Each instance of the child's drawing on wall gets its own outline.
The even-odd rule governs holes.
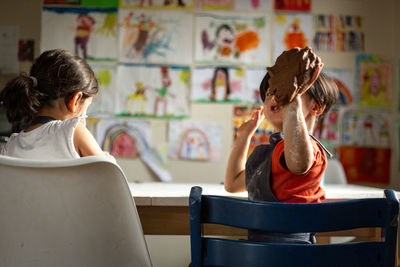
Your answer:
[[[354,103],[356,94],[354,87],[354,78],[353,71],[349,69],[340,69],[330,68],[325,69],[325,68],[321,71],[327,76],[333,80],[338,88],[339,92],[339,94],[337,104],[342,105],[350,105]]]
[[[259,89],[261,82],[267,71],[266,68],[247,68],[246,71],[246,76],[247,98],[247,102],[251,104],[257,104],[261,105],[263,104],[262,100],[260,96],[260,91]]]
[[[170,121],[169,128],[169,139],[168,148],[169,152],[168,154],[170,158],[185,160],[214,161],[218,161],[220,157],[222,137],[222,128],[219,124],[211,122],[174,121]]]
[[[361,106],[370,107],[375,107],[390,108],[391,104],[391,100],[392,66],[391,61],[385,58],[376,56],[360,55],[357,58],[359,99]]]
[[[191,39],[187,38],[187,32],[190,32],[192,21],[189,15],[185,13],[167,12],[151,10],[123,9],[120,12],[120,40],[119,44],[120,50],[120,60],[126,62],[173,62],[182,61],[182,63],[189,63],[191,56]]]
[[[101,119],[96,122],[96,139],[104,151],[108,152],[115,157],[123,157],[136,158],[147,149],[151,132],[149,121],[139,120],[122,121],[117,119],[113,119]]]
[[[218,66],[220,67],[199,67],[194,70],[192,82],[192,100],[198,102],[241,102],[245,100],[244,89],[245,84],[244,75],[244,70],[240,68]]]
[[[389,147],[389,119],[388,114],[383,112],[379,113],[364,112],[350,111],[345,112],[343,116],[342,125],[342,144],[346,145],[350,145],[372,147]]]
[[[116,47],[117,43],[116,27],[117,13],[117,8],[105,8],[101,9],[91,8],[78,8],[48,7],[44,6],[42,14],[41,45],[42,51],[58,48],[73,51],[80,56],[86,59],[92,60],[113,61],[117,59],[117,50],[109,47]]]
[[[256,11],[271,12],[273,8],[272,1],[273,0],[248,0],[244,1],[235,1],[234,5],[234,9],[238,11]]]
[[[120,7],[127,8],[192,8],[193,6],[193,1],[195,0],[120,0]]]
[[[309,14],[296,14],[280,13],[275,16],[273,34],[273,60],[275,60],[284,50],[288,50],[292,48],[297,47],[304,48],[306,45],[311,46],[313,38],[313,16]]]
[[[238,16],[232,17],[213,14],[198,14],[196,18],[196,60],[202,62],[240,62],[249,63],[266,62],[268,53],[268,33],[266,30],[266,21],[265,17],[249,16]]]
[[[331,108],[329,112],[322,118],[318,121],[314,129],[313,134],[316,138],[320,140],[329,150],[335,154],[337,154],[337,149],[339,145],[340,141],[339,128],[339,110],[336,108]]]
[[[164,66],[150,65],[152,66],[138,65],[120,64],[118,67],[118,94],[117,113],[126,116],[178,118],[189,116],[189,68],[177,66]]]
[[[89,107],[87,111],[88,115],[94,115],[92,116],[103,115],[111,115],[115,113],[115,99],[117,90],[116,89],[116,68],[115,64],[107,64],[91,63],[90,65],[94,72],[98,81],[100,87],[99,92],[93,99],[92,103]]]

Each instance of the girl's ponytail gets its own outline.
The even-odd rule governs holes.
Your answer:
[[[44,95],[37,90],[38,82],[36,78],[28,76],[26,73],[22,73],[18,76],[7,83],[5,87],[0,93],[0,100],[1,106],[5,108],[8,121],[13,125],[29,123],[33,118],[37,112],[41,105],[41,99]]]

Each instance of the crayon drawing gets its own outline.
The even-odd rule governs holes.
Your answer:
[[[327,114],[316,122],[316,124],[314,128],[313,135],[320,140],[323,145],[332,153],[337,155],[338,153],[337,149],[340,143],[339,120],[340,114],[338,108],[331,108]]]
[[[89,63],[94,72],[96,76],[97,80],[99,84],[99,91],[97,95],[93,99],[92,103],[89,107],[87,111],[88,114],[93,116],[106,114],[110,115],[115,113],[115,109],[116,85],[116,65],[114,64],[110,65],[94,63]]]
[[[163,8],[167,8],[171,9],[172,8],[186,9],[190,9],[194,7],[194,0],[120,0],[120,7],[127,8],[156,8],[160,9]]]
[[[307,12],[311,11],[311,0],[288,0],[290,1],[284,0],[274,0],[274,7],[275,11],[290,11]]]
[[[273,62],[283,51],[298,47],[303,48],[306,46],[311,46],[313,39],[313,16],[308,14],[296,14],[280,13],[275,16],[275,22],[273,25]]]
[[[117,56],[117,49],[113,49],[117,44],[117,8],[100,9],[96,8],[72,8],[50,7],[43,7],[42,18],[41,41],[41,51],[59,48],[74,52],[83,58],[91,60],[116,60]]]
[[[390,157],[391,151],[389,123],[390,119],[389,113],[382,112],[378,113],[348,110],[344,113],[342,123],[342,131],[340,151],[340,160],[345,170],[347,178],[349,182],[369,182],[383,184],[388,184],[390,176]]]
[[[120,21],[119,22],[119,59],[121,62],[134,63],[153,63],[172,62],[182,64],[189,64],[192,60],[192,38],[191,34],[193,21],[191,14],[186,12],[154,10],[124,9],[120,9],[119,14]]]
[[[198,62],[216,62],[239,63],[258,64],[265,65],[266,62],[269,62],[269,41],[268,43],[269,34],[267,26],[267,17],[258,15],[242,15],[232,16],[203,13],[196,15],[195,47],[195,60]]]
[[[234,9],[238,11],[256,11],[271,12],[273,8],[272,0],[250,0],[240,1],[236,0],[234,3]]]
[[[204,122],[182,121],[170,121],[169,126],[169,143],[168,141],[169,150],[168,154],[170,158],[176,159],[187,160],[210,161],[218,161],[220,158],[222,138],[222,126],[214,122]]]
[[[358,16],[341,15],[336,17],[335,22],[336,33],[335,31],[336,36],[335,40],[336,44],[336,51],[350,51],[359,52],[365,50],[365,39],[363,30],[362,25],[362,17]]]
[[[150,137],[150,121],[134,120],[124,121],[113,119],[102,119],[97,123],[96,132],[96,139],[103,150],[108,152],[115,157],[125,157],[134,158],[139,157],[139,154],[147,149]]]
[[[392,71],[392,63],[391,59],[383,56],[360,54],[362,55],[357,55],[356,61],[357,73],[357,77],[356,79],[359,92],[359,100],[360,106],[369,107],[390,108],[391,104]]]
[[[194,69],[192,81],[192,101],[199,102],[242,102],[245,98],[244,91],[245,85],[244,74],[244,70],[240,68],[219,66],[220,67],[199,67]]]
[[[390,131],[389,127],[390,121],[388,113],[381,112],[381,113],[362,112],[352,111],[351,110],[345,112],[343,116],[342,123],[342,138],[341,143],[344,145],[363,146],[368,147],[381,147],[386,148],[390,147],[390,137],[389,135]]]
[[[185,117],[189,115],[189,84],[190,76],[188,67],[172,66],[161,66],[153,65],[149,66],[141,65],[121,64],[118,67],[117,80],[118,93],[117,102],[117,114],[125,116],[148,117],[179,118]]]
[[[252,104],[256,104],[261,105],[263,104],[262,100],[260,96],[260,90],[259,90],[261,82],[267,72],[266,68],[247,68],[246,71],[246,76],[247,98],[247,103]]]
[[[335,40],[336,36],[335,31],[335,15],[327,15],[319,14],[314,16],[314,21],[315,33],[313,41],[314,46],[312,47],[316,50],[325,51],[335,51]]]
[[[339,92],[339,96],[337,104],[344,105],[351,105],[355,103],[356,91],[354,85],[354,75],[352,69],[339,69],[331,68],[325,69],[325,67],[322,71],[323,73],[334,81],[338,88]]]
[[[269,138],[273,131],[273,127],[267,120],[263,120],[254,134],[251,139],[247,156],[251,154],[255,147],[261,144],[269,144]],[[236,138],[239,127],[246,121],[250,119],[253,112],[257,109],[258,105],[238,105],[234,107],[233,121],[234,129],[234,138]]]
[[[234,0],[195,0],[196,2],[196,9],[199,10],[230,10],[232,9],[234,4],[233,5]]]

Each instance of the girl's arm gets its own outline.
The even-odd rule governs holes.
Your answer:
[[[96,156],[108,156],[107,153],[103,152],[102,149],[101,149],[93,136],[83,123],[82,119],[78,124],[74,132],[74,145],[76,150],[81,157],[98,155]]]
[[[302,110],[302,101],[300,95],[297,95],[293,101],[283,107],[283,121],[284,145],[284,155],[287,167],[293,174],[304,174],[310,169],[313,163],[313,149],[304,116]]]
[[[232,149],[228,161],[225,177],[225,181],[224,185],[226,191],[233,193],[246,191],[245,176],[245,166],[247,157],[248,149],[250,142],[252,136],[260,124],[264,117],[263,112],[263,107],[259,107],[252,115],[251,119],[242,124],[238,130],[236,139],[233,144]]]

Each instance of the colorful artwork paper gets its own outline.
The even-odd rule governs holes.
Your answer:
[[[274,7],[275,11],[292,11],[305,12],[309,12],[311,9],[311,0],[274,0]]]
[[[295,13],[291,14],[287,13],[279,13],[275,15],[275,20],[273,26],[273,47],[273,62],[283,51],[298,47],[303,48],[307,46],[311,46],[313,41],[313,16],[309,14],[301,14]]]
[[[357,56],[356,60],[357,74],[356,80],[359,93],[359,105],[365,107],[369,107],[390,108],[391,104],[392,72],[392,60],[388,57],[373,55],[368,55],[362,54]]]
[[[169,126],[169,140],[168,144],[169,150],[168,154],[170,158],[177,159],[186,160],[209,161],[218,161],[220,158],[222,138],[222,126],[217,123],[213,122],[176,121],[170,121]]]
[[[362,17],[359,16],[341,15],[335,17],[335,26],[336,30],[335,34],[336,36],[335,40],[336,44],[336,51],[349,51],[360,52],[365,50],[365,39],[363,30],[362,25]]]
[[[336,36],[335,31],[335,15],[328,15],[318,14],[314,16],[314,21],[315,33],[313,41],[314,45],[313,47],[315,50],[326,51],[335,51],[336,44],[335,40]]]
[[[340,143],[340,139],[339,122],[340,121],[339,116],[340,116],[339,109],[334,107],[330,109],[328,113],[322,118],[317,121],[313,131],[313,135],[332,153],[338,155],[338,147]]]
[[[221,15],[206,13],[201,13],[196,16],[195,47],[195,60],[198,62],[204,62],[213,63],[217,62],[232,63],[240,63],[265,65],[269,60],[269,35],[266,16],[254,15],[249,14],[232,16],[228,15]]]
[[[339,91],[339,96],[337,104],[342,105],[350,105],[354,104],[357,92],[356,92],[354,84],[354,72],[350,69],[325,68],[323,68],[322,72],[334,81]]]
[[[194,0],[174,0],[176,1],[168,0],[120,0],[120,7],[127,8],[159,8],[157,9],[166,8],[177,8],[181,9],[183,8],[190,9],[194,7]]]
[[[230,10],[233,8],[233,4],[234,0],[196,0],[196,9],[201,10]]]
[[[273,9],[273,5],[272,0],[247,0],[243,1],[237,0],[234,3],[234,9],[238,11],[258,11],[271,12]]]
[[[192,15],[186,12],[154,10],[119,9],[119,59],[121,62],[134,63],[165,63],[163,62],[182,64],[190,64],[192,61],[192,26],[193,22]]]
[[[192,91],[191,100],[197,102],[241,102],[245,100],[245,74],[243,69],[234,67],[226,67],[220,66],[218,67],[199,67],[194,69],[192,77]]]
[[[246,71],[246,76],[247,98],[247,102],[251,104],[257,104],[261,105],[263,104],[262,100],[260,96],[260,90],[259,90],[262,79],[263,79],[267,72],[266,68],[247,68]]]
[[[100,60],[113,61],[117,59],[117,26],[117,9],[111,8],[106,9],[92,8],[72,8],[50,7],[43,7],[42,18],[41,41],[41,51],[44,51],[58,48],[68,50],[74,52],[83,58],[91,60]]]
[[[117,80],[118,93],[117,104],[117,113],[126,116],[149,117],[178,118],[187,117],[189,114],[189,87],[190,73],[188,67],[176,66],[169,66],[120,64],[118,67]]]
[[[116,64],[101,64],[92,62],[90,65],[94,72],[96,77],[99,84],[99,91],[97,95],[93,99],[92,103],[89,107],[87,111],[89,115],[97,116],[102,115],[111,115],[115,114],[115,103],[117,94],[116,81]]]

